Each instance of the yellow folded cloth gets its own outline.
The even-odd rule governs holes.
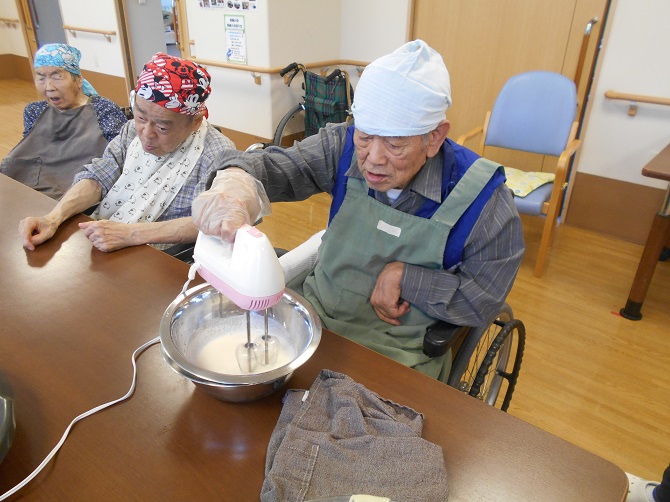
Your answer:
[[[515,196],[522,197],[526,196],[534,190],[545,184],[553,182],[556,176],[552,173],[534,172],[526,172],[515,168],[505,167],[506,180],[506,184],[513,192]]]

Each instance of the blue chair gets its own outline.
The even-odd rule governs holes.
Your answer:
[[[459,137],[457,143],[462,145],[476,136],[481,135],[478,153],[484,157],[488,146],[539,154],[558,158],[553,180],[533,189],[528,195],[514,197],[519,213],[545,217],[544,225],[534,273],[537,278],[542,276],[562,205],[564,191],[567,187],[569,162],[581,145],[581,140],[576,139],[578,124],[576,120],[577,106],[575,82],[558,73],[543,71],[531,71],[514,76],[507,81],[496,100],[493,109],[487,113],[484,125]],[[532,181],[539,177],[528,173]]]

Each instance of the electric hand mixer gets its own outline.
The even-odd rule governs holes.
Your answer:
[[[198,273],[209,283],[238,306],[246,311],[247,333],[247,342],[237,347],[236,356],[242,372],[253,373],[257,362],[266,366],[276,361],[278,351],[277,342],[268,332],[268,309],[281,301],[285,288],[285,276],[276,253],[267,236],[253,226],[245,225],[237,231],[234,244],[223,242],[220,238],[199,233],[195,246],[193,256]],[[258,343],[252,343],[250,310],[264,311],[264,334]]]

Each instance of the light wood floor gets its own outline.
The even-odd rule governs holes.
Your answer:
[[[670,262],[659,263],[643,308],[644,319],[638,322],[629,321],[616,314],[625,303],[642,250],[640,246],[566,225],[559,227],[546,272],[541,280],[532,275],[541,228],[540,221],[524,219],[527,252],[508,301],[527,328],[526,350],[519,380],[509,413],[611,461],[627,471],[645,477],[658,479],[670,460]],[[276,247],[292,248],[326,225],[329,197],[320,194],[304,202],[273,204],[273,215],[266,218],[261,227]],[[35,98],[31,83],[0,80],[0,155],[4,156],[21,137],[21,116],[24,104]]]

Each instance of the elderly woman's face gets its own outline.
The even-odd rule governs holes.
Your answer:
[[[35,83],[37,90],[47,101],[50,105],[59,110],[69,110],[83,105],[88,100],[82,90],[82,78],[74,75],[62,68],[56,67],[44,66],[35,69]]]
[[[202,121],[202,116],[196,118],[171,111],[160,105],[149,101],[138,96],[135,98],[134,117],[136,131],[145,152],[158,156],[166,155],[174,151],[191,133],[199,128]]]

